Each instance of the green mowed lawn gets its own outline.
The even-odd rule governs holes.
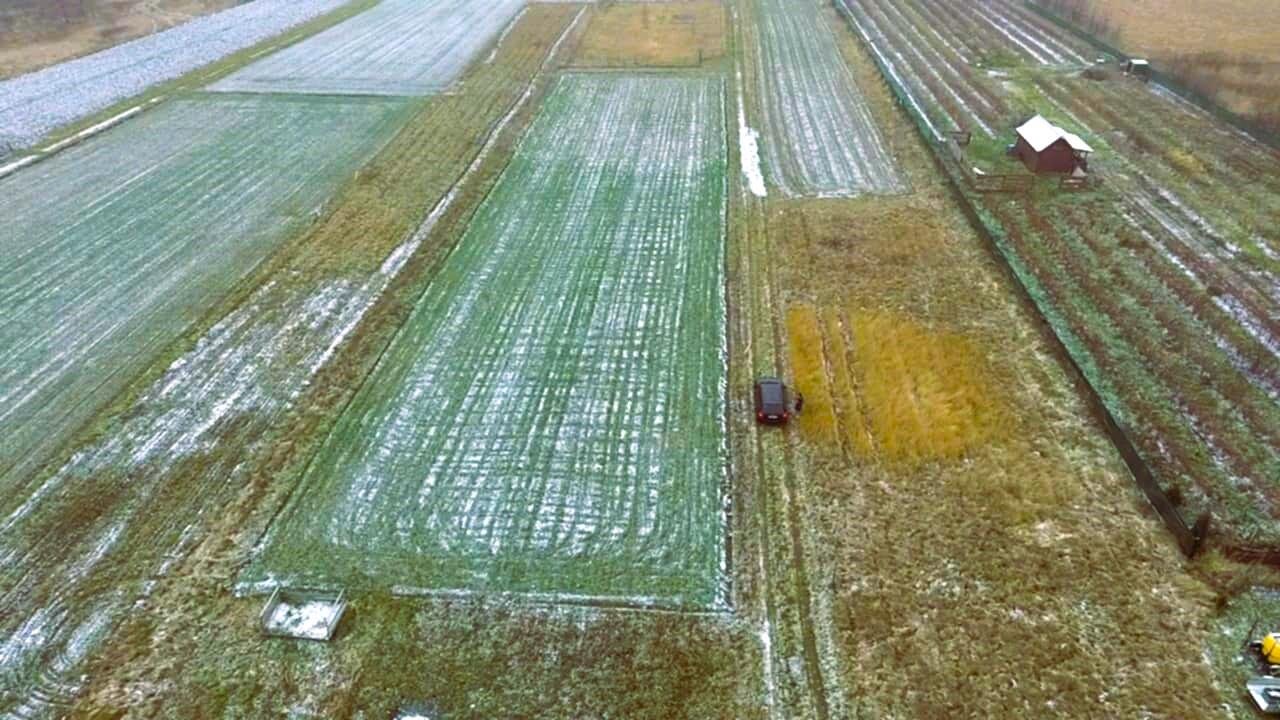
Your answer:
[[[718,79],[580,74],[560,78],[505,172],[388,351],[330,434],[245,575],[242,587],[265,587],[275,583],[385,588],[408,593],[453,590],[522,593],[546,598],[705,608],[725,603],[726,351],[723,261],[725,224],[725,148],[722,85]]]
[[[0,181],[0,408],[0,513],[26,496],[16,491],[50,450],[78,428],[295,231],[312,222],[316,211],[342,182],[389,137],[402,117],[405,103],[382,99],[337,99],[202,95],[170,101],[119,127]]]

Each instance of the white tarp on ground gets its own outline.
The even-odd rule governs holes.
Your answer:
[[[90,55],[0,82],[0,157],[6,144],[15,149],[32,146],[53,129],[75,121],[143,91],[156,84],[174,78],[225,57],[343,5],[348,0],[257,0]]]

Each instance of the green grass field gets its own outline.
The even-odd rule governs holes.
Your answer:
[[[242,582],[391,587],[402,592],[472,589],[648,605],[715,607],[724,604],[725,308],[723,284],[725,149],[722,84],[714,79],[641,76],[566,75],[556,85],[508,168],[388,351],[336,425]]]
[[[306,225],[340,183],[391,135],[405,105],[398,101],[201,95],[175,100],[95,139],[0,181],[0,214],[8,231],[0,235],[0,403],[0,489],[8,490],[30,480],[32,469],[190,326],[293,233]],[[0,499],[0,510],[9,509],[8,498]]]

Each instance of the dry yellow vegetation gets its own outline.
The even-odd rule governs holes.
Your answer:
[[[1165,154],[1169,163],[1186,177],[1198,177],[1203,175],[1207,172],[1204,164],[1197,156],[1186,150],[1179,148],[1170,148]]]
[[[931,329],[897,314],[859,312],[852,315],[849,323],[853,341],[854,366],[878,449],[886,459],[898,461],[920,461],[938,459],[958,459],[980,444],[1006,435],[1009,424],[1004,406],[988,379],[982,355],[973,342],[958,333]]]
[[[845,322],[836,308],[826,307],[820,311],[808,303],[789,306],[786,315],[789,355],[795,389],[805,396],[804,410],[796,421],[809,440],[835,445],[843,442],[857,457],[907,463],[959,459],[986,442],[1006,440],[1011,426],[1008,410],[990,381],[983,354],[973,341],[956,332],[928,328],[905,316],[886,312],[852,311]]]
[[[1280,3],[1273,0],[1155,0],[1037,0],[1132,53],[1149,55],[1160,69],[1237,113],[1249,116],[1274,129],[1280,129],[1280,41],[1276,40],[1280,21]]]
[[[837,423],[828,380],[824,354],[822,333],[817,313],[811,305],[804,304],[789,307],[786,317],[794,390],[802,394],[805,400],[803,410],[795,419],[804,432],[812,439],[826,443],[838,443]]]
[[[609,4],[596,9],[580,44],[575,64],[588,67],[625,67],[642,66],[663,67],[700,65],[703,61],[724,56],[725,10],[719,0],[686,0],[678,2],[646,2]]]
[[[1156,55],[1190,54],[1225,50],[1235,55],[1280,61],[1280,45],[1275,34],[1280,25],[1280,4],[1272,0],[1215,0],[1210,3],[1200,0],[1090,0],[1091,6],[1117,28],[1121,39],[1128,45]]]
[[[837,309],[828,307],[823,310],[823,325],[828,351],[828,360],[832,377],[831,389],[833,400],[843,431],[844,439],[851,451],[858,457],[871,458],[876,448],[866,421],[867,415],[853,378],[853,374],[849,368],[848,353],[843,322]]]

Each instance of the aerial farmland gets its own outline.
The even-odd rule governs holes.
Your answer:
[[[1280,687],[1262,638],[1280,628],[1280,140],[1202,88],[1204,73],[1151,58],[1090,22],[1092,0],[661,0],[582,3],[503,0],[85,1],[73,12],[18,1],[0,14],[0,92],[0,719],[74,718],[682,718],[740,720],[973,717],[1255,718],[1264,704],[1246,688]]]

